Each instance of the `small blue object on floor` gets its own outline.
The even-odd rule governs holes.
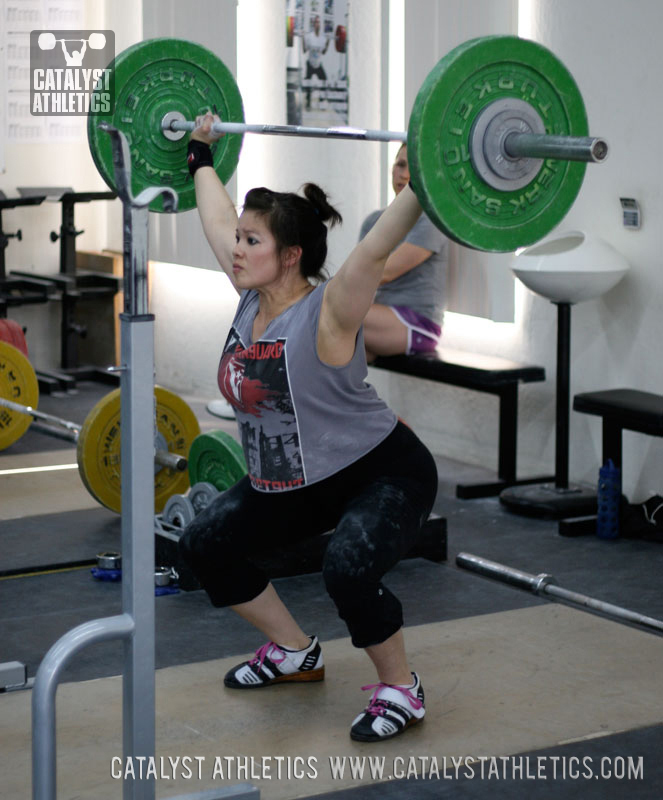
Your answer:
[[[115,582],[121,581],[122,575],[122,569],[106,569],[98,567],[92,567],[91,572],[92,576],[97,580]]]

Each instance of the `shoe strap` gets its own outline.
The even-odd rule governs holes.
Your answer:
[[[409,688],[397,685],[392,685],[381,682],[380,683],[362,686],[362,690],[367,690],[376,689],[365,711],[373,716],[384,716],[388,708],[388,701],[383,699],[378,696],[381,690],[386,689],[391,689],[399,691],[408,701],[413,709],[418,710],[423,706],[423,702],[412,693]]]
[[[267,657],[269,657],[273,664],[278,665],[284,662],[287,656],[285,652],[277,645],[274,642],[270,641],[258,649],[254,658],[248,663],[252,665],[258,664],[258,670],[261,670],[264,662]]]

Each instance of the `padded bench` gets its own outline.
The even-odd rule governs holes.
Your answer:
[[[555,477],[549,476],[518,480],[516,476],[518,398],[518,384],[545,381],[545,369],[540,366],[522,364],[499,357],[481,355],[443,348],[432,354],[409,356],[402,355],[377,358],[371,365],[372,367],[499,396],[498,481],[476,484],[460,484],[456,486],[456,497],[463,499],[496,496],[504,489],[510,486],[552,481]]]
[[[622,430],[629,430],[659,437],[663,436],[663,396],[637,390],[621,388],[617,389],[583,393],[574,396],[573,410],[602,417],[602,464],[611,458],[615,466],[621,467],[622,455]]]
[[[663,437],[663,396],[633,389],[620,388],[576,394],[573,399],[573,410],[579,412],[602,417],[602,465],[611,459],[616,466],[622,468],[622,430],[629,430],[654,436]],[[595,532],[596,516],[562,519],[559,524],[559,534],[569,536]]]

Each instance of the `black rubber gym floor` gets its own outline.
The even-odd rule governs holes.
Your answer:
[[[457,552],[466,551],[534,573],[551,572],[560,585],[657,618],[663,618],[662,564],[663,548],[657,543],[624,539],[608,542],[593,537],[563,538],[557,534],[557,523],[513,515],[502,508],[496,498],[460,502],[453,497],[453,485],[462,479],[476,479],[476,469],[439,459],[440,490],[434,511],[447,519],[448,560],[439,564],[422,559],[405,560],[389,575],[388,584],[403,601],[408,626],[516,609],[547,602],[532,595],[465,572],[454,565]],[[72,567],[55,573],[15,576],[10,573],[39,565],[93,560],[99,550],[120,549],[120,525],[118,516],[101,508],[0,521],[0,661],[26,662],[29,676],[33,677],[43,655],[59,636],[84,621],[118,613],[121,607],[120,584],[94,581],[87,566]],[[495,779],[474,781],[461,773],[457,779],[399,780],[321,795],[319,799],[358,800],[449,797],[644,798],[663,797],[663,770],[660,766],[663,726],[653,726],[528,754],[532,760],[541,755],[643,757],[646,770],[640,781],[558,779],[553,781]],[[255,633],[230,611],[212,609],[202,591],[159,597],[156,601],[156,660],[158,668],[215,659],[251,651],[256,645]],[[347,636],[317,573],[276,580],[277,589],[296,616],[303,616],[322,640]],[[112,643],[94,645],[77,656],[62,676],[64,681],[78,681],[120,674],[122,667],[122,648]],[[109,387],[81,384],[77,396],[44,398],[40,408],[79,423]],[[34,452],[63,447],[63,443],[30,432],[7,452]],[[210,421],[202,404],[192,406],[201,420]],[[651,702],[662,705],[663,693]]]

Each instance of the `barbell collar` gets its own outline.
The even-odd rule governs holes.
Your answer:
[[[505,137],[504,146],[505,154],[510,158],[548,158],[560,160],[600,163],[606,160],[608,153],[608,145],[605,139],[597,137],[578,137],[558,136],[546,134],[530,134],[514,132]]]

